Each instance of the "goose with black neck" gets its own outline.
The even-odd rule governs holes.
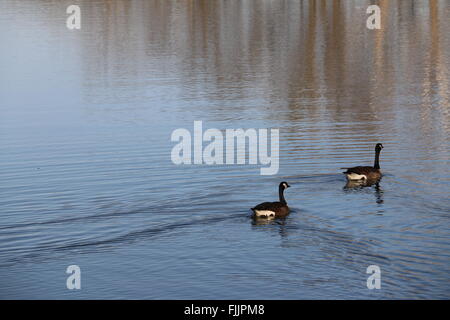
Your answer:
[[[342,168],[348,171],[343,172],[346,176],[349,181],[362,180],[366,180],[364,181],[371,180],[369,181],[379,180],[382,176],[380,168],[379,160],[381,151],[384,147],[381,143],[377,143],[375,147],[375,158],[373,167],[369,166],[358,166],[350,168]]]
[[[259,204],[253,208],[251,208],[254,213],[254,218],[281,218],[286,216],[289,214],[290,210],[284,197],[284,190],[290,187],[288,183],[284,181],[279,184],[279,201],[275,202],[264,202]]]

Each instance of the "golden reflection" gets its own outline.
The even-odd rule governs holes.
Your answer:
[[[81,42],[85,97],[92,102],[102,104],[126,104],[149,101],[150,106],[162,105],[174,111],[186,106],[170,105],[165,101],[174,95],[181,101],[204,101],[197,109],[220,120],[224,113],[241,114],[268,120],[289,120],[293,125],[290,130],[296,131],[304,120],[334,123],[329,127],[321,129],[318,135],[324,136],[342,128],[342,124],[350,123],[348,129],[355,137],[376,137],[384,135],[384,123],[391,122],[397,126],[420,127],[433,145],[433,134],[448,134],[450,124],[449,113],[449,39],[447,33],[450,23],[445,14],[450,4],[437,1],[419,2],[378,0],[382,13],[382,30],[369,30],[364,26],[367,16],[365,9],[372,1],[362,1],[357,7],[353,2],[316,0],[300,1],[164,1],[160,0],[138,1],[109,1],[83,2],[86,14]],[[396,110],[398,103],[405,106],[424,105],[416,111],[421,115],[402,123],[405,114]]]

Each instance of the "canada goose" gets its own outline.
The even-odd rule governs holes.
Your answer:
[[[378,180],[381,178],[381,174],[379,162],[379,157],[380,153],[384,146],[380,143],[377,143],[375,147],[375,158],[373,167],[369,166],[360,166],[349,168],[342,168],[348,171],[343,172],[346,176],[348,180]]]
[[[284,190],[291,186],[286,182],[281,182],[279,185],[279,196],[280,202],[265,202],[258,205],[253,208],[251,208],[254,213],[254,217],[258,217],[272,218],[279,217],[284,217],[288,215],[290,210],[284,197]]]

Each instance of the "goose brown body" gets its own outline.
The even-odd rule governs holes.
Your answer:
[[[374,180],[376,180],[381,178],[381,173],[380,169],[375,169],[374,167],[368,166],[356,166],[358,167],[349,168],[343,173],[348,175],[347,176],[347,177],[351,176],[352,173],[360,176],[364,176],[367,177],[363,179]]]

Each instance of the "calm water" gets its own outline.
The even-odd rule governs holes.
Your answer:
[[[178,299],[329,299],[450,298],[450,1],[381,1],[382,30],[372,31],[365,28],[367,1],[77,1],[82,11],[82,30],[68,30],[65,25],[67,1],[1,1],[0,5],[0,233],[0,298],[53,299],[111,298]],[[276,176],[260,176],[259,165],[175,166],[170,159],[172,131],[178,128],[193,130],[194,120],[202,120],[204,128],[280,128],[280,170]],[[378,187],[347,188],[341,167],[373,164],[373,145],[382,141],[381,165],[385,175]],[[285,196],[293,211],[286,220],[255,224],[248,209],[261,201],[277,200],[277,184],[284,179],[292,185]],[[82,290],[66,290],[66,267],[72,264],[80,265]],[[366,268],[373,264],[381,267],[381,290],[368,290]]]

